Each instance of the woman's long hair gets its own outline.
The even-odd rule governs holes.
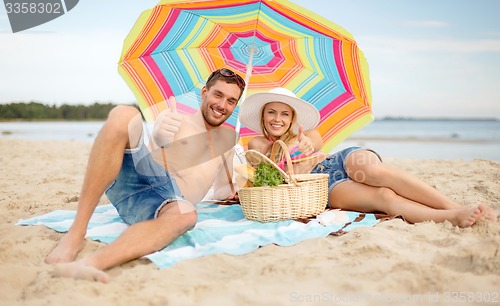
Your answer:
[[[288,146],[290,141],[297,137],[297,134],[294,133],[294,128],[296,124],[297,118],[296,113],[294,108],[290,106],[292,113],[292,120],[289,129],[278,139],[281,140]],[[261,130],[266,138],[270,140],[269,134],[264,124],[264,112],[267,105],[266,103],[262,108],[260,116],[261,120],[260,119],[260,124]],[[277,164],[284,158],[284,152],[280,145],[276,149],[276,153],[274,162]]]

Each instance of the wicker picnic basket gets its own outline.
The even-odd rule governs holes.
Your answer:
[[[268,186],[256,187],[249,187],[241,188],[238,193],[243,213],[247,219],[263,222],[272,222],[284,220],[290,220],[302,218],[313,217],[319,214],[325,210],[328,199],[328,174],[294,174],[291,159],[286,144],[278,139],[273,145],[271,153],[272,160],[276,150],[276,145],[280,145],[284,150],[287,163],[288,174],[278,167],[273,161],[262,154],[254,150],[248,150],[245,155],[250,165],[256,167],[262,162],[268,163],[279,170],[286,183],[273,187]]]

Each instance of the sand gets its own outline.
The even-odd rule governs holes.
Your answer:
[[[0,221],[0,305],[252,305],[421,305],[425,304],[440,305],[460,304],[497,305],[500,301],[500,222],[480,222],[471,228],[461,229],[448,223],[427,222],[413,225],[398,219],[383,222],[371,228],[358,228],[342,236],[312,239],[291,247],[266,246],[244,256],[216,255],[181,262],[173,267],[160,270],[147,259],[140,259],[110,270],[111,281],[107,284],[52,277],[53,267],[44,263],[44,259],[62,235],[42,226],[15,226],[17,220],[46,213],[58,209],[75,209],[91,144],[78,142],[36,141],[0,139]],[[394,159],[386,158],[386,162],[407,170],[465,206],[474,206],[481,201],[500,211],[500,163],[486,160],[463,161]],[[88,240],[80,256],[84,256],[100,248],[103,244]],[[99,203],[109,204],[104,196]]]

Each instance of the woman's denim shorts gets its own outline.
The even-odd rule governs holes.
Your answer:
[[[131,224],[156,218],[161,208],[167,203],[178,200],[183,200],[185,201],[175,181],[164,168],[153,159],[147,147],[141,141],[138,148],[125,150],[122,166],[119,174],[116,179],[106,190],[106,195],[110,201],[115,207],[122,218],[126,223]]]
[[[325,160],[315,166],[311,172],[312,173],[323,173],[329,175],[328,180],[328,195],[330,196],[331,192],[336,185],[347,180],[351,180],[345,168],[345,163],[349,155],[354,152],[361,150],[367,150],[372,152],[376,154],[379,159],[382,160],[378,153],[372,150],[362,147],[354,146],[342,150],[335,153],[326,158]]]

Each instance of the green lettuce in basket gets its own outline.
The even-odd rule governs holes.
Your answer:
[[[255,176],[254,185],[255,187],[270,186],[277,186],[284,183],[284,180],[281,175],[279,171],[270,164],[261,162],[257,167],[255,171]]]

